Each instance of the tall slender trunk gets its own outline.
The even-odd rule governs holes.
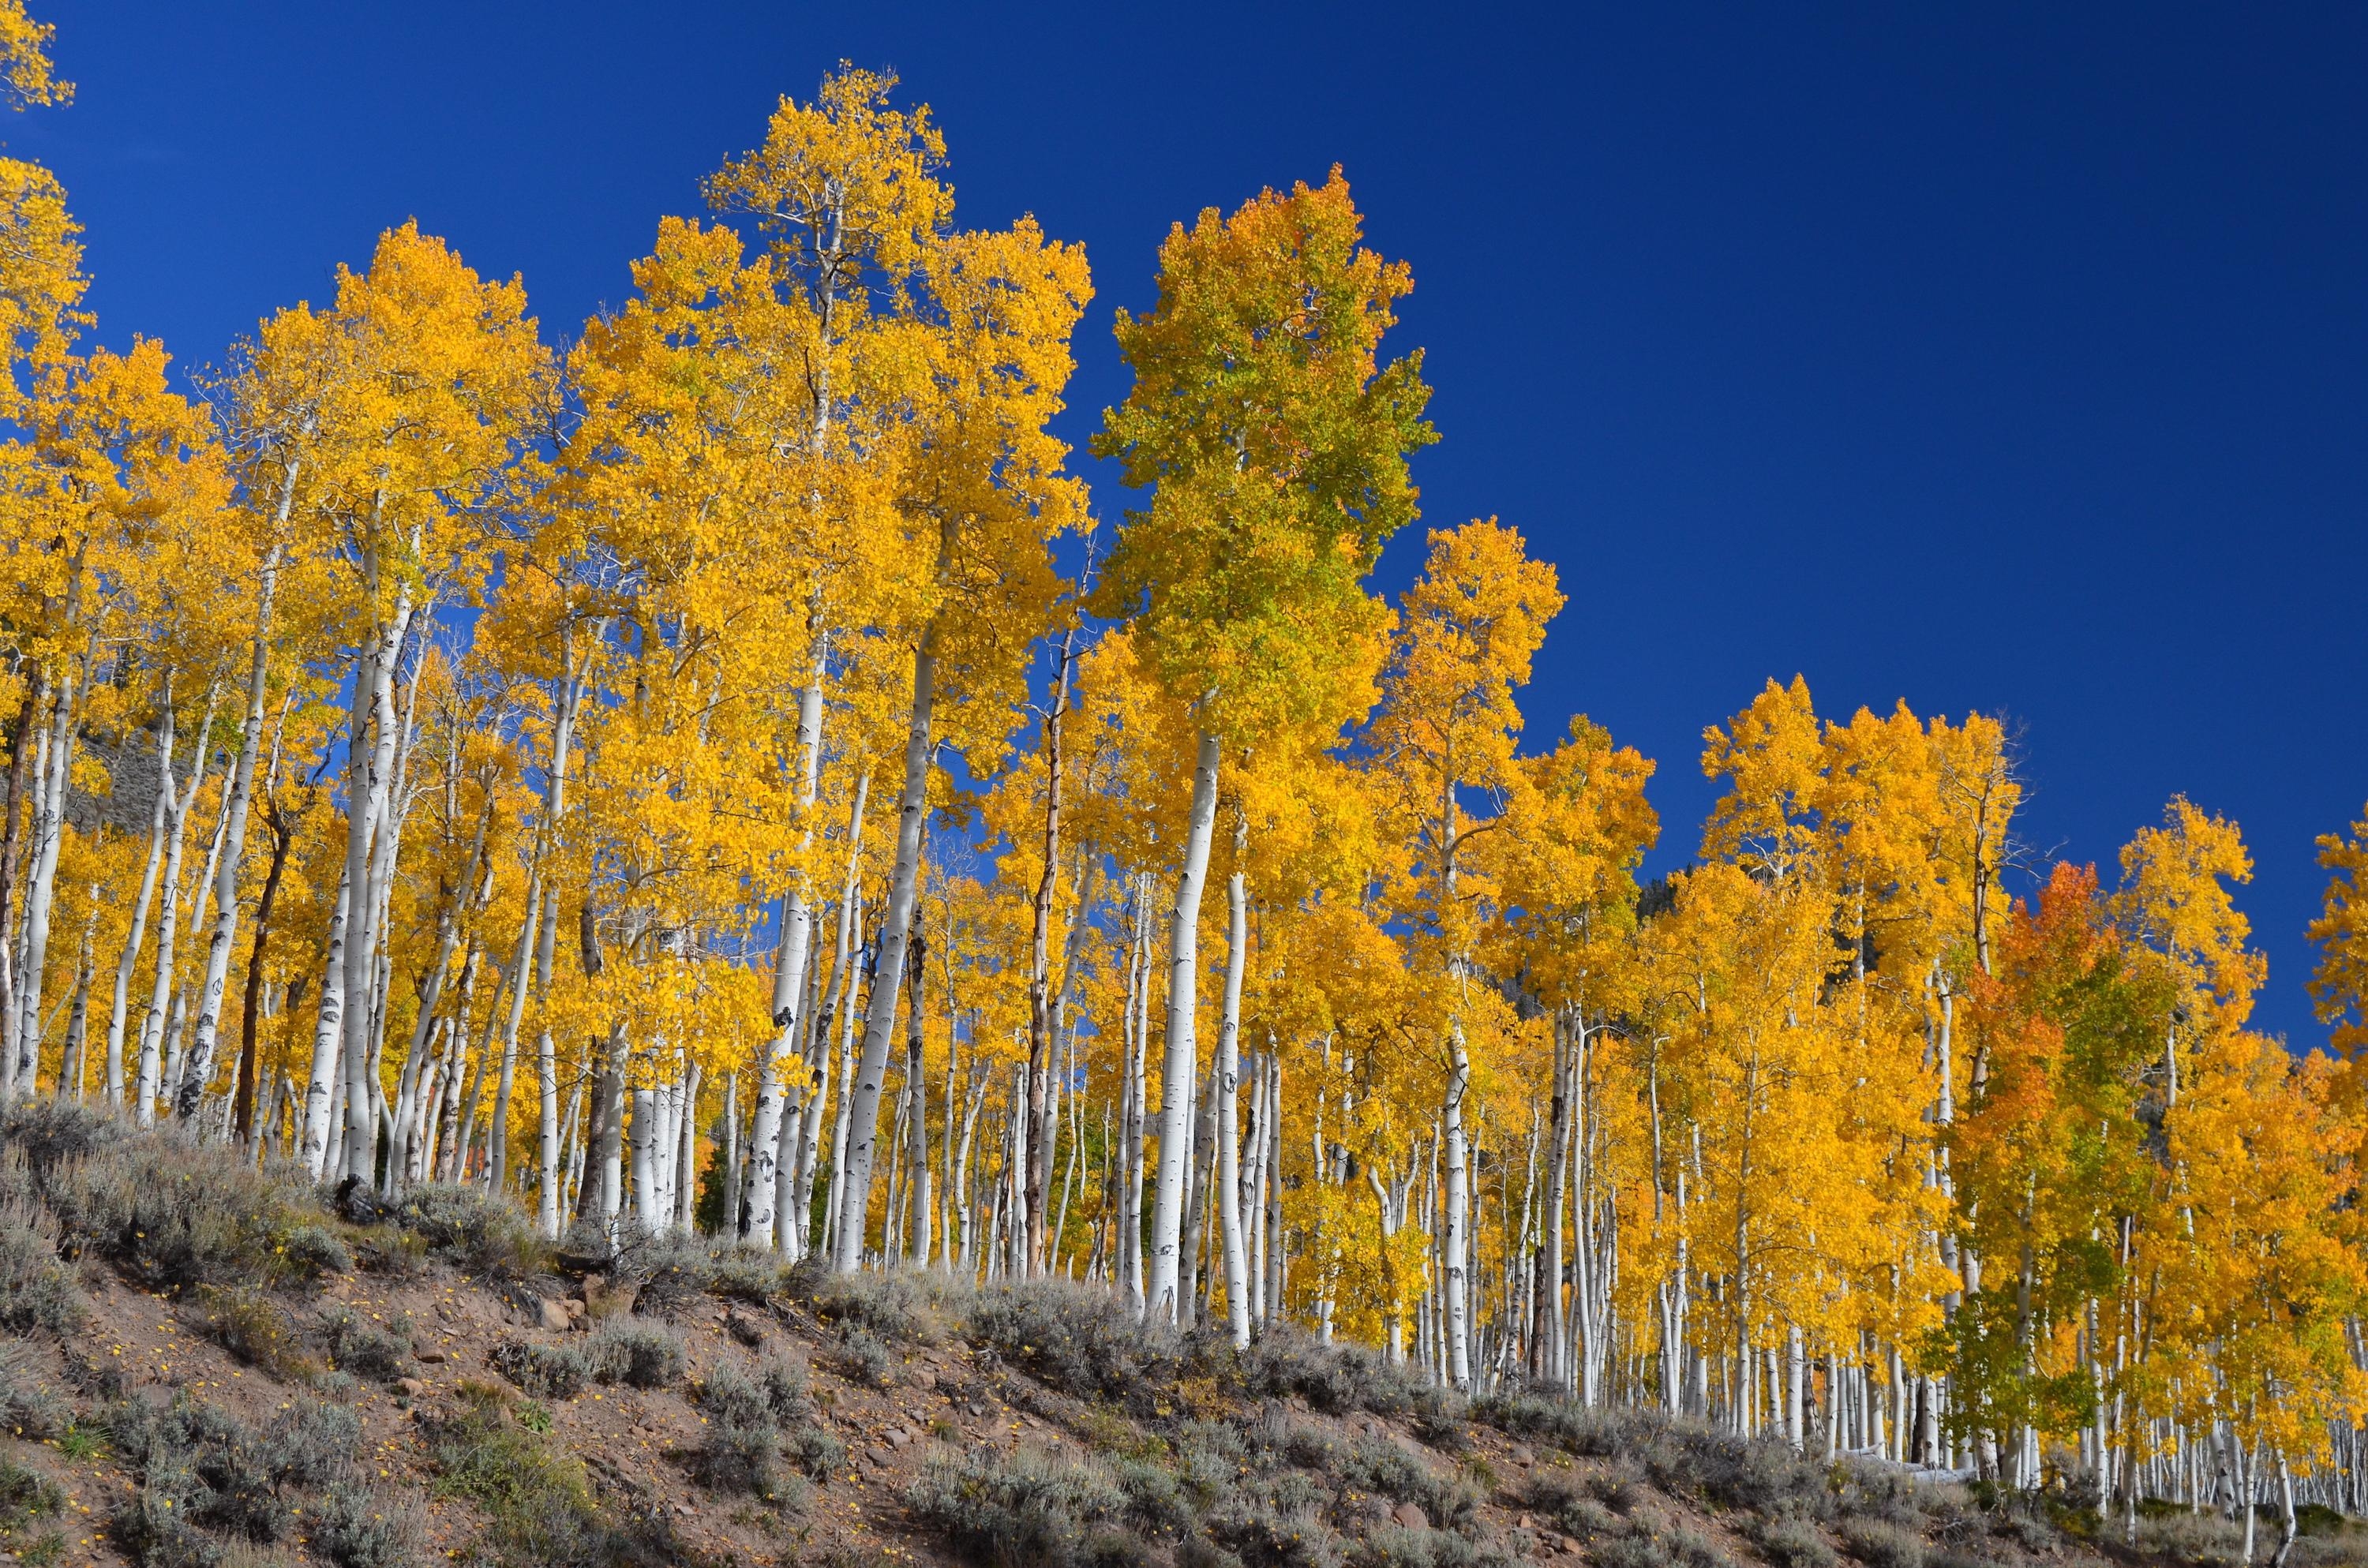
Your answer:
[[[1249,1284],[1241,1187],[1238,1092],[1240,1071],[1238,1033],[1247,934],[1245,865],[1247,824],[1246,812],[1237,815],[1233,845],[1234,858],[1228,881],[1228,946],[1215,1076],[1217,1168],[1215,1183],[1220,1219],[1228,1324],[1235,1348],[1247,1348],[1250,1336]]]
[[[187,927],[193,933],[208,926],[217,868],[222,858],[228,823],[229,793],[226,782],[218,800],[215,824],[207,840],[208,849],[195,881],[195,907]],[[159,1095],[166,1100],[169,1112],[177,1118],[179,1088],[188,1056],[184,1048],[191,1006],[190,989],[178,982],[177,973],[172,1008],[171,1046],[158,1087]]]
[[[860,1265],[878,1137],[879,1110],[917,888],[922,836],[928,812],[927,788],[931,754],[938,633],[933,622],[916,648],[911,719],[905,753],[896,852],[887,905],[882,914],[861,1055],[848,1098],[850,1125],[833,1266],[837,1272],[851,1272]]]
[[[386,830],[398,734],[394,679],[413,611],[413,595],[408,584],[400,589],[390,622],[370,627],[358,654],[348,727],[347,835],[345,873],[348,890],[347,930],[342,954],[345,1005],[342,1022],[346,1103],[342,1175],[371,1180],[376,1131],[369,1075],[376,1008],[380,880],[373,873],[374,838]]]
[[[438,913],[436,948],[424,983],[420,986],[414,1028],[400,1072],[397,1096],[392,1114],[398,1142],[386,1165],[384,1189],[392,1194],[408,1178],[408,1165],[402,1143],[417,1119],[424,1076],[433,1057],[432,1041],[455,954],[461,948],[462,934],[478,896],[493,805],[489,790],[484,810],[480,813],[468,858],[459,881],[446,897]],[[490,876],[484,880],[483,892],[490,894]]]
[[[906,1076],[910,1099],[909,1153],[911,1170],[909,1191],[913,1219],[909,1256],[917,1266],[928,1263],[931,1250],[931,1174],[928,1162],[927,1078],[925,1057],[927,940],[917,923],[909,946],[906,1049],[907,1054]]]
[[[48,695],[46,665],[35,664],[10,734],[11,755],[4,801],[0,803],[0,1040],[6,1040],[6,1021],[16,1017],[17,978],[14,966],[13,916],[24,842],[21,830],[38,744],[35,740],[36,724]]]
[[[173,985],[181,896],[180,872],[189,814],[205,779],[206,744],[214,711],[211,697],[197,735],[196,753],[187,790],[176,792],[162,881],[164,903],[160,919],[156,961],[149,1007],[143,1021],[136,1082],[135,1119],[141,1127],[154,1126],[168,1007]]]
[[[556,832],[564,811],[575,729],[593,660],[605,635],[606,619],[595,621],[581,663],[575,662],[574,627],[564,631],[562,644],[562,690],[553,733],[552,770],[536,856],[543,892],[541,928],[537,942],[534,976],[535,998],[547,1008],[553,976],[557,904],[556,868],[551,864]],[[547,1021],[537,1031],[538,1131],[538,1227],[546,1238],[557,1238],[561,1225],[559,1095],[555,1038]],[[514,1070],[515,1028],[506,1044],[505,1067],[496,1110],[496,1128],[506,1130]],[[585,915],[590,919],[590,892],[587,887]],[[522,1003],[524,988],[521,975],[518,990]]]
[[[486,1171],[487,1185],[496,1193],[507,1190],[509,1115],[515,1089],[518,1039],[538,944],[545,940],[553,893],[531,872],[515,967],[510,975],[510,1006],[503,1020],[494,1104],[489,1115]],[[538,1051],[552,1058],[551,1072],[555,1078],[555,1050],[541,1051],[541,1040]],[[541,1031],[542,1040],[549,1040],[550,1030]]]
[[[259,1011],[267,956],[278,895],[293,837],[292,829],[267,800],[266,813],[272,838],[272,853],[259,897],[243,1001],[241,1040],[233,1121],[242,1138],[252,1138],[257,1063]]]
[[[768,1249],[776,1244],[777,1207],[789,1062],[798,1030],[800,1007],[804,999],[813,924],[803,866],[814,839],[813,819],[819,778],[827,641],[818,631],[813,669],[801,699],[798,730],[801,771],[799,802],[802,824],[798,867],[783,906],[776,961],[772,1042],[765,1061],[754,1118],[743,1210],[745,1236]]]
[[[1056,896],[1064,778],[1063,735],[1069,699],[1076,631],[1072,628],[1063,638],[1053,700],[1044,719],[1043,747],[1046,769],[1042,864],[1033,901],[1029,987],[1030,1028],[1028,1126],[1028,1234],[1025,1251],[1030,1276],[1042,1271],[1044,1262],[1046,1196],[1049,1190],[1053,1137],[1049,1094],[1054,1028],[1050,984],[1050,935]]]
[[[1470,1203],[1463,1102],[1470,1077],[1470,1061],[1461,1023],[1452,1028],[1450,1080],[1444,1101],[1445,1217],[1442,1278],[1449,1381],[1459,1391],[1469,1391],[1471,1381],[1470,1328],[1468,1318],[1468,1262],[1470,1255]]]
[[[47,751],[47,775],[38,796],[32,865],[26,903],[23,969],[18,978],[18,1018],[16,1051],[1,1066],[0,1092],[11,1096],[32,1090],[42,1030],[40,1006],[57,865],[62,846],[66,801],[74,753],[74,718],[77,682],[70,672],[58,684]],[[67,621],[72,623],[80,591],[82,557],[78,551],[68,596]]]
[[[309,1173],[318,1180],[331,1168],[329,1164],[337,1092],[344,1079],[340,1071],[345,973],[343,960],[353,888],[351,881],[341,877],[328,929],[313,1058],[306,1093],[302,1140],[303,1158]]]
[[[1178,1298],[1180,1251],[1185,1208],[1190,1115],[1197,1064],[1195,1017],[1199,968],[1197,943],[1200,910],[1215,815],[1220,752],[1217,735],[1205,730],[1199,736],[1188,836],[1170,918],[1169,985],[1159,1129],[1159,1162],[1148,1251],[1144,1312],[1147,1321],[1175,1321],[1187,1314]]]
[[[108,1105],[120,1108],[124,1094],[123,1047],[131,983],[144,937],[146,923],[161,871],[168,830],[176,808],[174,786],[175,715],[169,675],[165,680],[158,733],[159,782],[153,812],[148,855],[125,946],[118,965],[107,1041],[106,1094]]]
[[[856,903],[854,939],[860,952],[848,977],[838,1046],[837,1074],[841,1086],[833,1129],[829,1182],[825,1207],[825,1245],[835,1259],[841,1225],[852,1099],[849,1084],[853,1076],[857,1011],[853,1002],[856,984],[875,984],[876,945],[866,945],[862,933],[862,905]]]
[[[1541,1375],[1561,1386],[1567,1362],[1567,1349],[1564,1335],[1562,1284],[1565,1268],[1564,1233],[1566,1208],[1571,1108],[1566,1087],[1568,1015],[1566,1008],[1555,1017],[1554,1059],[1549,1122],[1545,1229],[1539,1312],[1543,1350],[1538,1369]],[[1673,1387],[1666,1362],[1672,1350],[1664,1334],[1664,1385]]]
[[[832,1075],[833,1025],[842,1010],[850,982],[849,968],[858,919],[860,848],[871,777],[868,769],[860,775],[850,808],[846,871],[840,898],[834,960],[821,1010],[810,1035],[815,1084],[803,1107],[793,1184],[798,1208],[792,1219],[798,1257],[810,1254],[814,1187],[820,1149],[821,1129],[833,1083],[838,1083],[838,1102],[843,1106],[847,1096],[843,1072],[835,1081]]]
[[[71,1081],[73,1096],[78,1104],[85,1097],[88,994],[92,978],[94,945],[98,909],[94,902],[86,919],[77,958],[75,985],[72,995],[60,1079],[54,1093],[63,1098]]]
[[[238,922],[237,881],[243,858],[250,795],[264,733],[268,667],[280,551],[277,541],[268,551],[261,568],[254,647],[252,651],[240,750],[229,782],[222,852],[215,869],[215,926],[210,943],[193,1040],[177,1094],[176,1115],[192,1117],[212,1073],[223,996]],[[292,497],[296,463],[287,464],[279,518],[284,530]]]

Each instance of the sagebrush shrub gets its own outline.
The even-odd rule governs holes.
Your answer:
[[[1924,1568],[1924,1544],[1919,1537],[1897,1525],[1878,1517],[1850,1517],[1843,1521],[1838,1529],[1850,1554],[1867,1568]]]
[[[905,1493],[907,1505],[924,1523],[944,1534],[957,1551],[975,1562],[1002,1563],[1084,1562],[1099,1527],[1113,1524],[1126,1513],[1129,1499],[1099,1464],[1059,1460],[1030,1449],[1005,1455],[981,1449],[958,1459],[932,1454]]]
[[[1393,1367],[1383,1357],[1362,1346],[1341,1343],[1326,1345],[1314,1335],[1291,1323],[1268,1324],[1247,1349],[1235,1354],[1231,1369],[1241,1390],[1255,1397],[1304,1396],[1316,1408],[1334,1415],[1362,1410],[1384,1415],[1444,1409],[1450,1398],[1413,1367]]]
[[[487,1357],[494,1369],[529,1394],[546,1399],[571,1399],[593,1380],[594,1369],[590,1359],[582,1352],[569,1346],[542,1343],[513,1335],[498,1341]]]
[[[586,1352],[595,1375],[604,1381],[620,1382],[644,1390],[668,1387],[681,1377],[687,1358],[683,1339],[675,1331],[657,1324],[613,1317],[604,1323],[591,1335]]]
[[[215,1535],[269,1544],[286,1538],[294,1517],[266,1446],[234,1415],[184,1395],[164,1412],[135,1403],[119,1406],[109,1418],[109,1433],[133,1467],[138,1489],[117,1517],[117,1532],[142,1564],[155,1568],[213,1563],[221,1551]]]
[[[833,1433],[819,1426],[804,1423],[788,1429],[783,1443],[784,1449],[800,1472],[814,1482],[824,1482],[844,1463],[845,1444]]]
[[[885,1389],[894,1385],[899,1360],[888,1345],[868,1328],[851,1324],[842,1327],[834,1359],[838,1369],[847,1376],[873,1388]]]
[[[182,1129],[159,1129],[134,1139],[102,1140],[78,1155],[63,1157],[39,1183],[63,1242],[110,1261],[144,1285],[178,1290],[208,1283],[243,1285],[280,1278],[288,1268],[281,1243],[301,1226],[316,1223],[310,1196],[302,1187],[279,1176],[257,1171],[226,1146],[197,1144]]]
[[[1173,1386],[1186,1365],[1184,1341],[1170,1329],[1140,1322],[1111,1291],[1046,1278],[979,1293],[969,1316],[972,1340],[1065,1392],[1122,1401],[1146,1398],[1156,1389]]]
[[[347,1477],[352,1471],[363,1435],[359,1415],[349,1406],[313,1398],[298,1398],[278,1415],[268,1432],[266,1444],[277,1479],[282,1484],[305,1489],[317,1488]]]
[[[341,1568],[404,1568],[418,1560],[417,1545],[424,1539],[427,1514],[416,1497],[384,1491],[343,1485],[332,1488],[314,1511],[310,1529],[310,1541]]]
[[[195,1296],[204,1333],[238,1359],[280,1380],[301,1376],[313,1368],[301,1330],[283,1309],[265,1293],[250,1288],[201,1286]]]
[[[706,1424],[700,1449],[694,1458],[693,1471],[704,1483],[716,1490],[771,1496],[779,1490],[780,1428],[764,1383],[730,1360],[718,1363],[699,1389],[699,1403]]]
[[[1813,1524],[1796,1517],[1757,1517],[1748,1524],[1746,1532],[1773,1568],[1836,1568],[1839,1559]]]
[[[411,1324],[404,1316],[384,1324],[367,1320],[349,1308],[336,1307],[321,1315],[321,1332],[335,1367],[359,1378],[387,1382],[403,1374],[412,1354]]]
[[[0,1426],[11,1434],[38,1441],[56,1437],[72,1423],[72,1408],[30,1347],[21,1344],[0,1344]]]
[[[58,1228],[45,1210],[29,1198],[11,1198],[0,1203],[0,1329],[21,1335],[39,1329],[64,1335],[79,1330],[87,1319],[86,1301],[71,1268],[60,1259]]]
[[[433,1255],[478,1277],[503,1281],[524,1280],[548,1270],[551,1251],[524,1212],[508,1197],[472,1184],[431,1184],[412,1189],[393,1209],[392,1218],[398,1226],[420,1237]]]
[[[968,1283],[933,1269],[894,1269],[840,1274],[819,1274],[803,1265],[788,1278],[791,1290],[804,1298],[818,1319],[845,1327],[860,1327],[887,1341],[905,1344],[939,1342],[967,1312],[977,1293]]]

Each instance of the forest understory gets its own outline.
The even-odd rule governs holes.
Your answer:
[[[45,1103],[0,1119],[0,1550],[24,1563],[142,1563],[146,1568],[616,1564],[1070,1563],[1421,1568],[1537,1561],[1690,1568],[2237,1562],[2244,1535],[2224,1514],[2159,1506],[2103,1522],[2079,1495],[1941,1483],[1873,1460],[1820,1460],[1692,1421],[1512,1391],[1468,1401],[1366,1353],[1281,1326],[1240,1352],[1222,1335],[1146,1329],[1100,1291],[1053,1280],[984,1290],[925,1267],[838,1277],[696,1237],[639,1238],[613,1256],[545,1245],[516,1209],[474,1188],[424,1187],[395,1207],[253,1167],[228,1149]],[[2306,1565],[2368,1563],[2368,1528],[2312,1510],[2289,1561]]]

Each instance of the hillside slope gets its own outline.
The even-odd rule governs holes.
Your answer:
[[[202,1567],[309,1562],[381,1568],[450,1561],[506,1564],[1058,1563],[1415,1567],[1543,1561],[1614,1565],[1939,1568],[1972,1563],[2236,1561],[2235,1526],[2178,1514],[2142,1520],[2140,1551],[2084,1540],[2084,1517],[2035,1499],[1982,1500],[1869,1465],[1830,1466],[1691,1425],[1521,1396],[1463,1403],[1356,1352],[1280,1331],[1242,1357],[1209,1341],[1137,1329],[1099,1291],[1056,1283],[982,1291],[920,1271],[834,1279],[694,1239],[642,1241],[613,1260],[539,1246],[515,1211],[471,1189],[430,1188],[391,1209],[261,1173],[168,1133],[133,1134],[76,1108],[35,1103],[0,1118],[0,1547],[18,1561]],[[2368,1562],[2340,1521],[2297,1544],[2298,1563]]]

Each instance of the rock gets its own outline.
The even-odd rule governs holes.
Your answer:
[[[1399,1504],[1393,1511],[1391,1517],[1395,1523],[1409,1530],[1427,1531],[1430,1527],[1427,1515],[1418,1505],[1409,1501]]]
[[[540,1302],[540,1324],[545,1330],[564,1331],[570,1326],[571,1318],[564,1304],[555,1299],[544,1298]]]
[[[901,1449],[915,1440],[915,1434],[902,1426],[891,1427],[884,1435],[886,1441],[893,1449]]]
[[[396,1380],[396,1386],[401,1394],[408,1398],[416,1399],[424,1395],[427,1391],[427,1384],[421,1380],[410,1377],[404,1377]]]
[[[1517,1444],[1510,1449],[1508,1456],[1515,1464],[1526,1467],[1533,1463],[1534,1457],[1528,1446]]]
[[[1290,1408],[1296,1412],[1306,1413],[1310,1410],[1309,1403],[1303,1395],[1292,1394],[1286,1402]]]
[[[632,1312],[640,1285],[634,1281],[616,1281],[595,1275],[588,1277],[584,1281],[583,1292],[585,1315],[595,1320]]]
[[[434,1348],[427,1348],[417,1351],[417,1359],[423,1363],[431,1365],[441,1364],[447,1361],[448,1356],[444,1350]]]
[[[866,1458],[878,1468],[886,1469],[893,1459],[893,1450],[885,1446],[875,1446],[866,1450]]]

